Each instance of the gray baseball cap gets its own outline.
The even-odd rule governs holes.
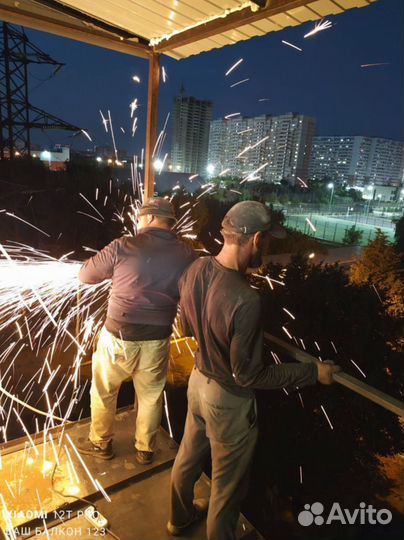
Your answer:
[[[153,197],[155,198],[150,198],[145,202],[142,205],[139,212],[139,216],[148,215],[152,215],[156,217],[161,217],[176,220],[174,208],[171,202],[164,198],[160,197]]]
[[[243,201],[234,205],[226,214],[222,222],[222,227],[224,232],[250,235],[259,232],[267,231],[276,238],[285,238],[286,232],[284,228],[280,225],[271,223],[271,216],[267,207],[262,203],[255,201]]]

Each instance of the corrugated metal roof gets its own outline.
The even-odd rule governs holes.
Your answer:
[[[37,16],[63,24],[67,21],[73,21],[94,34],[94,28],[99,32],[97,21],[110,28],[100,30],[118,34],[120,31],[137,36],[157,48],[161,48],[164,53],[175,58],[183,58],[228,45],[289,27],[339,14],[349,9],[367,6],[376,0],[270,0],[266,8],[260,9],[250,0],[86,0],[23,0],[19,2],[8,0],[0,0],[0,17],[2,5],[11,11],[25,8],[29,10],[33,22]],[[216,27],[213,32],[204,32],[213,25]],[[186,33],[188,37],[184,44],[182,37]],[[227,24],[231,17],[235,23],[231,25]],[[173,38],[173,48],[169,47]],[[38,23],[32,27],[38,28]],[[129,38],[125,36],[120,40]],[[222,22],[224,27],[220,29]]]

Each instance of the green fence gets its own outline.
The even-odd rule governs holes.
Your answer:
[[[285,225],[292,229],[295,229],[315,238],[326,240],[332,242],[341,243],[345,235],[346,231],[355,225],[356,230],[362,231],[361,245],[367,245],[369,241],[375,238],[377,228],[380,228],[387,236],[390,241],[394,241],[394,229],[391,227],[378,227],[370,223],[362,223],[353,219],[351,220],[318,214],[313,213],[308,215],[297,214],[287,214],[285,221]]]

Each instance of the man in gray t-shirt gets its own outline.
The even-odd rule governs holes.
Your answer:
[[[199,345],[194,369],[190,378],[188,390],[188,410],[183,439],[173,467],[171,486],[171,513],[167,528],[170,534],[179,535],[206,510],[206,504],[193,500],[194,486],[202,472],[204,461],[211,454],[212,464],[211,496],[208,509],[207,530],[209,540],[233,540],[235,536],[241,502],[246,492],[249,466],[257,439],[256,410],[254,389],[276,389],[314,384],[317,380],[324,384],[332,384],[332,374],[340,368],[328,363],[266,365],[263,360],[263,335],[259,295],[249,285],[245,277],[246,268],[260,266],[263,241],[271,226],[270,216],[265,206],[255,201],[244,201],[232,207],[222,222],[223,248],[216,257],[204,257],[197,260],[186,270],[180,282],[181,318],[185,334],[195,337]]]

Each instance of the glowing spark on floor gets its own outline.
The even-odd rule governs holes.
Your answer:
[[[246,78],[230,85],[230,88],[232,88],[244,83],[250,80],[249,78]]]
[[[324,407],[322,406],[324,405],[321,405],[321,409],[323,412],[329,424],[331,429],[333,430],[334,429],[332,424],[326,412]]]
[[[307,38],[327,29],[331,28],[334,25],[328,20],[321,20],[320,22],[316,23],[313,29],[304,35],[304,38]]]
[[[366,377],[366,375],[358,365],[351,359],[350,361],[352,362],[352,363],[358,370],[362,375],[365,379]]]
[[[295,45],[291,43],[284,40],[282,40],[282,43],[299,51],[302,52],[302,49]]]
[[[227,76],[239,65],[243,62],[243,58],[241,58],[230,67],[225,74],[225,76]]]

